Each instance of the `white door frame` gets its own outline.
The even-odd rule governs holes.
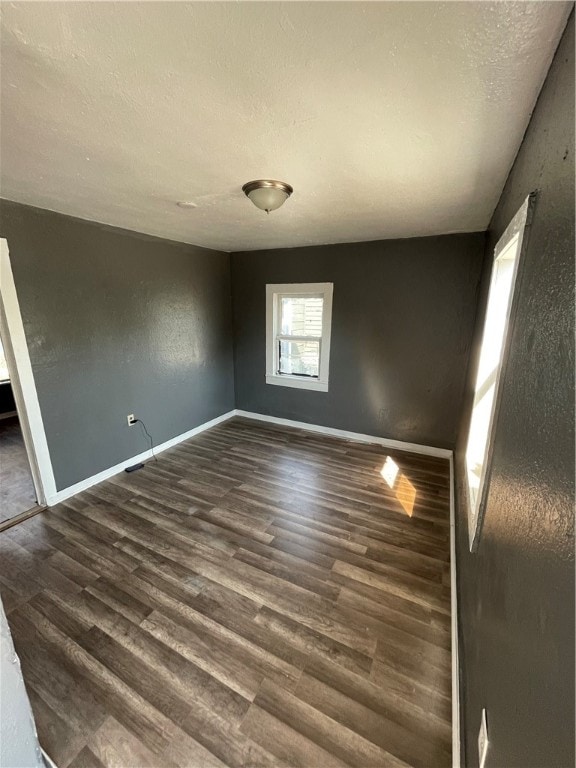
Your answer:
[[[54,497],[56,490],[55,480],[26,339],[11,265],[7,240],[0,237],[0,330],[7,361],[20,424],[29,461],[38,504],[44,507],[47,499]]]

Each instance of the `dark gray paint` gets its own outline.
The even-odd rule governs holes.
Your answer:
[[[427,445],[454,448],[475,312],[476,291],[481,271],[485,235],[476,233],[422,238],[239,253],[232,255],[232,274],[234,315],[236,404],[239,409]],[[267,283],[334,282],[329,393],[322,393],[265,384],[265,287]]]
[[[125,415],[132,412],[144,420],[157,445],[234,408],[229,255],[128,232],[2,201],[0,235],[7,239],[34,375],[58,489],[66,487],[144,451],[148,444],[139,425],[128,428]]]
[[[539,190],[527,247],[519,271],[519,296],[494,443],[492,478],[478,554],[469,554],[467,535],[467,498],[463,485],[465,444],[470,415],[471,390],[477,363],[476,351],[468,382],[468,394],[457,454],[458,571],[463,697],[463,730],[467,766],[479,765],[476,742],[482,707],[487,707],[490,745],[487,765],[511,768],[574,766],[574,246],[574,19],[572,15],[541,93],[534,114],[490,226],[482,305],[476,328],[478,339],[481,332],[493,247],[529,192]]]

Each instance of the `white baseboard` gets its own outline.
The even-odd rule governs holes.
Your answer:
[[[455,502],[455,490],[454,459],[452,450],[410,443],[305,423],[237,409],[235,413],[239,416],[286,426],[294,427],[313,432],[364,442],[376,444],[392,449],[449,459],[450,468],[450,570],[451,592],[451,653],[452,675],[452,768],[460,768],[460,699],[458,649],[458,626],[456,576]]]
[[[232,410],[214,419],[177,436],[159,445],[154,447],[154,452],[159,453],[237,415],[247,418],[264,421],[314,432],[358,441],[382,445],[387,448],[450,459],[452,454],[451,450],[415,444],[316,425],[240,410]],[[149,449],[99,473],[66,488],[56,492],[47,498],[47,505],[52,506],[101,482],[124,470],[125,468],[149,459],[151,454]]]
[[[453,768],[460,768],[461,763],[460,704],[459,663],[458,634],[457,582],[456,577],[456,540],[455,517],[455,487],[454,454],[450,458],[450,572],[451,594],[451,643],[452,681],[452,764]]]
[[[73,496],[121,472],[126,468],[149,459],[151,455],[150,449],[101,472],[53,494],[47,498],[47,505],[52,506]],[[154,453],[157,454],[182,442],[233,417],[236,412],[232,410],[208,422],[202,424],[163,443],[154,447]]]
[[[451,450],[406,442],[327,427],[251,412],[236,409],[235,414],[246,418],[264,421],[285,426],[293,427],[309,431],[357,441],[381,445],[391,449],[450,459],[452,455]]]
[[[159,453],[223,422],[236,415],[243,417],[301,429],[309,431],[367,443],[377,444],[392,449],[449,459],[450,467],[450,556],[451,578],[451,624],[452,664],[452,768],[460,768],[460,716],[459,695],[458,628],[456,580],[456,564],[454,462],[452,450],[415,444],[316,425],[240,410],[233,410],[154,447],[154,452]],[[150,449],[125,461],[58,492],[46,500],[50,507],[121,472],[127,467],[147,460],[151,454]]]

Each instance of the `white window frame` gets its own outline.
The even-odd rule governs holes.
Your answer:
[[[470,481],[468,468],[469,434],[467,440],[465,456],[465,479],[468,495],[468,525],[470,552],[477,551],[489,492],[492,468],[493,446],[500,405],[503,383],[507,365],[517,301],[517,289],[519,268],[527,241],[526,230],[529,226],[536,197],[534,193],[529,195],[506,229],[495,248],[488,299],[486,309],[498,274],[498,262],[506,259],[511,249],[515,246],[515,258],[506,314],[503,342],[499,360],[495,373],[494,396],[490,414],[488,431],[478,489],[475,489]],[[469,432],[475,405],[478,401],[478,386],[479,382],[475,381],[475,392],[474,403],[470,417]],[[482,346],[484,341],[486,321],[485,317],[482,338]]]
[[[266,383],[272,385],[327,392],[329,383],[329,369],[331,334],[333,283],[293,283],[289,284],[267,284],[266,289]],[[279,335],[279,326],[280,298],[284,296],[294,297],[299,296],[313,296],[323,298],[322,329],[322,335],[319,346],[320,350],[319,373],[318,378],[307,377],[278,373],[278,346],[276,342]]]

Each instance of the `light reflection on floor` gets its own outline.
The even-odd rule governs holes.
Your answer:
[[[407,515],[411,517],[413,512],[415,499],[417,494],[415,486],[411,483],[404,473],[400,473],[400,468],[396,462],[389,456],[387,456],[380,473],[390,488],[395,491],[396,497]]]

